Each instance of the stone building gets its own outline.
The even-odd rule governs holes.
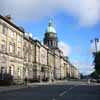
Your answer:
[[[41,70],[40,59],[40,53],[41,43],[40,42],[36,40],[34,44],[34,48],[35,46],[34,51],[34,58],[33,71],[34,71],[33,75],[34,81],[40,81],[40,77],[41,73],[40,74]]]
[[[24,75],[24,80],[26,78],[30,80],[33,79],[33,74],[34,70],[33,67],[33,63],[35,59],[34,55],[35,56],[34,52],[35,54],[35,45],[33,44],[35,44],[33,39],[32,38],[29,34],[30,33],[25,33],[24,36],[23,50],[23,61],[24,59],[23,65],[24,69],[23,67]]]
[[[40,41],[36,40],[33,39],[31,35],[31,34],[25,32],[23,28],[21,27],[16,26],[13,22],[10,16],[5,16],[5,17],[0,15],[0,80],[4,80],[5,78],[5,74],[10,75],[11,75],[15,83],[16,82],[23,81],[26,79],[27,79],[31,81],[48,81],[62,79],[69,77],[78,77],[78,70],[72,66],[68,60],[68,59],[65,58],[62,51],[58,48],[58,39],[56,31],[52,20],[49,21],[48,26],[45,33],[44,41],[44,45],[41,44]]]
[[[49,81],[54,80],[54,76],[55,70],[54,71],[55,61],[54,56],[55,56],[52,50],[50,49],[48,49],[48,59],[47,60],[49,73]]]
[[[45,81],[49,79],[48,67],[47,62],[47,58],[48,54],[46,53],[48,53],[48,49],[45,45],[41,45],[40,52],[40,58],[41,72],[41,76],[40,74],[41,77],[40,78]]]
[[[23,79],[23,31],[18,27],[14,24],[12,23],[11,18],[10,16],[6,16],[4,17],[0,15],[0,65],[1,79],[5,78],[2,76],[5,72],[6,74],[9,73],[12,77],[13,75],[13,79],[15,80],[19,79]]]
[[[76,69],[74,68],[73,67],[68,60],[68,59],[65,58],[63,54],[62,50],[59,49],[58,44],[58,39],[56,30],[53,23],[53,19],[52,21],[51,18],[48,24],[48,26],[45,33],[44,40],[44,45],[48,46],[48,47],[52,52],[54,56],[53,55],[54,59],[54,66],[51,66],[53,73],[54,74],[50,76],[53,76],[53,78],[58,80],[59,79],[63,79],[69,77],[69,78],[74,77],[75,77],[75,76],[74,72],[78,70],[74,70]]]
[[[56,30],[55,28],[52,20],[50,20],[48,24],[48,26],[45,33],[44,40],[44,44],[48,46],[49,50],[50,48],[53,53],[54,57],[54,67],[51,69],[55,70],[53,71],[54,75],[53,73],[54,79],[64,79],[66,77],[66,73],[68,73],[64,70],[66,70],[66,63],[65,62],[67,61],[64,60],[64,56],[62,51],[58,48],[58,39],[57,35]]]
[[[49,74],[48,69],[49,71],[48,62],[48,47],[46,47],[46,46],[41,44],[38,40],[35,40],[34,43],[35,48],[34,51],[35,49],[34,55],[35,59],[34,60],[33,66],[34,70],[34,78],[33,76],[34,80],[39,81],[44,81],[49,80]]]

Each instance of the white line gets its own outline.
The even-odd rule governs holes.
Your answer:
[[[59,96],[62,96],[66,94],[64,93],[67,93],[73,89],[74,88],[80,86],[78,85],[73,85],[75,86],[71,87],[67,90],[66,90],[59,94]],[[52,100],[58,100],[54,98],[53,98]]]
[[[78,86],[79,85],[72,87],[65,91],[59,94],[59,96],[63,96],[64,94],[68,92],[74,88]]]
[[[62,96],[67,92],[65,91],[61,93],[60,92],[59,96]]]

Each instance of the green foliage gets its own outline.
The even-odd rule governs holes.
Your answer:
[[[95,65],[95,69],[97,74],[100,75],[100,52],[97,52],[95,55],[94,61]]]
[[[98,75],[96,71],[93,72],[93,74],[92,72],[90,76],[94,78],[94,79],[98,79]]]
[[[80,74],[80,78],[83,79],[84,77],[84,76],[81,72]]]

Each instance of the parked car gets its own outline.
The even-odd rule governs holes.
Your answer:
[[[96,81],[98,80],[94,79],[89,80],[92,82],[98,82]]]
[[[97,83],[100,83],[100,79],[97,79]]]

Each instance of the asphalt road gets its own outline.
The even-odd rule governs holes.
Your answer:
[[[48,85],[35,87],[25,88],[27,89],[13,90],[15,91],[4,92],[0,93],[0,100],[100,100],[100,85],[93,85],[89,86],[85,84],[79,83],[81,84],[77,83],[79,84],[72,82],[74,83],[71,85],[65,83],[53,85]]]

